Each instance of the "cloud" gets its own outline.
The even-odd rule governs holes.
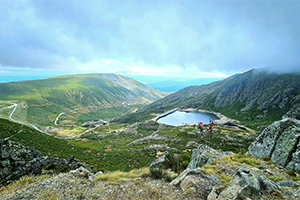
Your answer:
[[[275,70],[283,69],[300,69],[300,37],[300,2],[296,1],[96,1],[92,0],[86,1],[29,1],[25,0],[16,2],[2,0],[0,10],[0,63],[5,70],[11,67],[61,70],[79,72],[108,72],[125,70],[131,73],[143,73],[147,71],[151,74],[175,74],[189,76],[193,76],[197,73],[210,72],[218,76],[225,76],[253,68],[268,67]]]
[[[8,74],[12,72],[8,71],[1,70],[0,73],[4,74]]]

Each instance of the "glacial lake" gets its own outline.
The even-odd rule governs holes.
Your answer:
[[[172,113],[158,119],[157,122],[166,124],[171,125],[180,125],[184,123],[191,123],[198,124],[198,122],[209,123],[209,120],[212,116],[213,120],[218,119],[219,119],[216,115],[212,113],[198,112],[190,111],[192,112],[176,111]]]

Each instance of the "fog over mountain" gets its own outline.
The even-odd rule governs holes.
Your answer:
[[[16,75],[27,76],[32,73],[43,73],[47,74],[46,70],[56,71],[57,75],[69,73],[79,73],[106,72],[122,74],[183,77],[192,78],[207,77],[225,77],[254,68],[266,67],[278,71],[299,69],[300,41],[299,37],[300,25],[300,1],[161,1],[72,1],[68,0],[60,1],[16,1],[2,0],[0,8],[0,73],[2,77]]]

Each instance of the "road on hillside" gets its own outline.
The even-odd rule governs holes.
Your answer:
[[[79,137],[84,134],[85,134],[94,130],[100,126],[102,125],[97,125],[93,128],[87,130],[77,135],[68,137],[63,137],[55,136],[51,134],[40,129],[34,125],[33,124],[29,124],[24,122],[13,119],[12,117],[17,108],[19,104],[13,103],[12,103],[14,105],[12,105],[4,108],[14,108],[12,112],[10,113],[9,118],[11,120],[18,123],[30,126],[34,128],[36,130],[47,135],[51,136],[55,138],[62,139],[70,139],[74,138]],[[12,102],[7,102],[10,103]],[[3,107],[2,109],[4,109]]]

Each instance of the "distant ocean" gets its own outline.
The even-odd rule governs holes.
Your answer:
[[[33,80],[44,78],[51,77],[49,76],[11,76],[3,74],[0,74],[0,83],[3,83],[17,81]]]

